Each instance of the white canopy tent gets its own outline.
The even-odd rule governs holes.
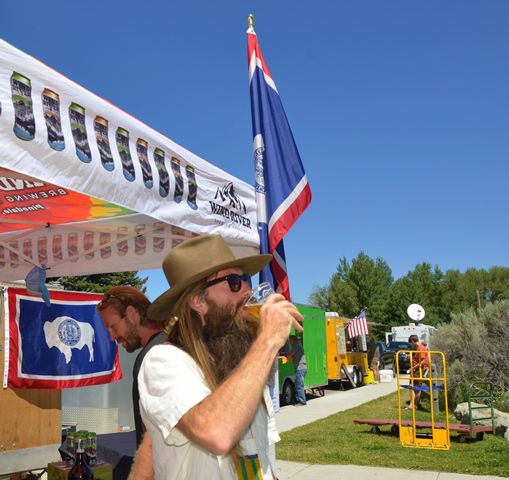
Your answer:
[[[0,280],[22,280],[34,266],[43,266],[50,277],[157,268],[168,250],[185,239],[199,234],[216,233],[223,236],[239,256],[255,254],[259,249],[254,188],[203,160],[126,113],[0,39]],[[157,92],[145,92],[155,96]]]

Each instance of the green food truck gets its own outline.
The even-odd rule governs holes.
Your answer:
[[[345,382],[355,388],[374,381],[373,372],[369,369],[366,350],[362,348],[352,349],[352,341],[347,342],[345,330],[350,320],[339,316],[336,312],[326,312],[318,308],[297,304],[298,309],[304,318],[303,325],[304,331],[300,333],[293,331],[303,345],[307,366],[307,372],[304,385],[305,389],[309,389],[321,396],[324,396],[324,388],[330,382],[337,383]],[[295,373],[293,362],[288,360],[285,355],[291,350],[288,343],[281,349],[278,363],[280,405],[288,405],[293,403],[295,398]]]
[[[304,320],[303,324],[304,330],[303,334],[294,332],[302,343],[306,357],[307,368],[307,372],[304,385],[306,389],[312,389],[322,396],[324,393],[323,387],[328,384],[327,371],[326,344],[326,331],[325,312],[320,309],[304,305],[297,305],[299,311],[304,316]],[[284,354],[290,351],[288,342],[281,352],[278,363],[279,371],[279,389],[281,397],[281,405],[287,405],[292,403],[295,395],[295,371],[292,361],[287,361]]]

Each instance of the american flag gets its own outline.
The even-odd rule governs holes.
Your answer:
[[[368,335],[368,328],[366,314],[364,308],[355,318],[350,321],[347,328],[349,338],[352,338],[361,335],[361,334]]]
[[[253,143],[255,166],[257,211],[261,253],[270,253],[274,256],[271,264],[260,273],[260,281],[267,281],[274,285],[275,289],[290,300],[290,293],[283,242],[283,238],[310,203],[311,199],[311,192],[303,166],[274,81],[262,55],[254,29],[251,25],[247,32],[248,42],[248,57],[253,133]]]

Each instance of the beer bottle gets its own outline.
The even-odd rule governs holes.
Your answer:
[[[88,465],[85,460],[85,453],[83,448],[82,439],[81,439],[77,450],[74,464],[68,474],[68,480],[93,480],[94,478],[92,471]]]

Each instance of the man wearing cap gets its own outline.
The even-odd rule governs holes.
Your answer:
[[[261,308],[259,322],[255,328],[242,307],[251,293],[250,277],[262,269],[270,260],[270,254],[236,258],[224,240],[216,235],[205,235],[187,241],[172,249],[163,262],[163,269],[171,288],[154,301],[149,310],[149,317],[165,325],[169,332],[169,343],[153,347],[143,361],[138,379],[139,384],[141,413],[151,439],[155,480],[183,479],[202,480],[249,478],[273,480],[275,468],[268,452],[279,439],[274,423],[272,405],[266,384],[275,356],[286,341],[292,327],[302,332],[302,317],[295,307],[280,294],[270,295]]]
[[[142,348],[135,361],[133,368],[133,377],[132,396],[136,435],[136,445],[139,446],[145,429],[141,419],[139,407],[139,395],[137,377],[142,362],[145,355],[153,346],[164,342],[167,338],[159,325],[148,319],[147,311],[151,301],[139,290],[130,286],[116,286],[109,289],[97,307],[98,311],[111,339],[122,345],[126,351],[130,353]]]

